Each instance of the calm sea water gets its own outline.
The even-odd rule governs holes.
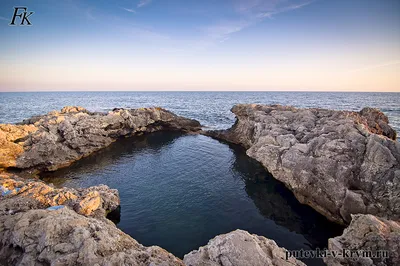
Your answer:
[[[285,187],[266,172],[260,164],[246,155],[244,150],[239,146],[225,144],[203,135],[183,135],[171,132],[159,132],[148,135],[120,140],[103,150],[76,163],[71,167],[47,174],[42,174],[43,179],[58,186],[85,187],[100,184],[106,184],[119,190],[121,201],[121,217],[117,226],[144,245],[159,245],[179,257],[205,244],[216,235],[229,232],[238,228],[270,238],[290,250],[323,248],[327,246],[327,238],[341,234],[342,228],[328,221],[322,216],[306,205],[301,205]],[[307,262],[316,265],[323,263],[317,260]]]
[[[77,105],[82,106],[92,111],[106,111],[118,107],[135,108],[139,107],[160,106],[181,115],[199,120],[204,125],[211,128],[229,128],[233,123],[234,117],[230,110],[233,105],[239,103],[252,103],[292,105],[298,107],[316,107],[341,110],[349,110],[358,111],[367,106],[381,109],[389,118],[392,126],[398,131],[400,130],[400,93],[358,93],[326,92],[39,92],[31,93],[0,93],[0,123],[14,123],[31,116],[46,113],[53,110],[58,110],[67,105]]]
[[[43,179],[58,186],[85,187],[101,184],[106,184],[119,190],[121,199],[121,215],[118,227],[145,245],[158,245],[181,257],[188,252],[205,244],[214,236],[240,228],[275,240],[279,245],[291,250],[298,249],[311,249],[326,247],[328,238],[341,234],[342,229],[327,220],[309,207],[298,203],[291,192],[267,173],[260,164],[247,156],[241,147],[220,142],[209,137],[198,135],[182,135],[178,133],[159,132],[139,137],[123,139],[65,169],[42,175]],[[380,108],[389,118],[393,127],[400,130],[400,93],[336,93],[270,92],[112,92],[73,92],[47,93],[0,93],[0,123],[11,123],[18,122],[28,117],[59,109],[67,105],[80,105],[92,111],[106,111],[118,107],[134,108],[148,106],[161,106],[181,115],[196,119],[209,128],[228,128],[234,123],[234,117],[229,110],[236,103],[280,104],[301,107],[318,107],[334,109],[359,110],[366,106]],[[311,265],[323,264],[320,260],[306,261]]]

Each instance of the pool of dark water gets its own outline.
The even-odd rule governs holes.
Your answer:
[[[238,146],[226,144],[202,135],[184,135],[174,132],[159,132],[132,138],[122,139],[94,154],[77,162],[70,167],[41,175],[44,180],[57,186],[78,187],[87,187],[100,184],[104,184],[119,190],[121,201],[121,215],[118,227],[144,245],[159,245],[179,257],[205,244],[216,235],[229,232],[236,229],[242,229],[275,240],[277,244],[290,250],[323,248],[327,246],[328,238],[341,234],[342,228],[328,221],[310,207],[300,204],[286,187],[276,180],[256,161],[247,156],[244,149]],[[321,259],[307,262],[314,265],[322,264]]]

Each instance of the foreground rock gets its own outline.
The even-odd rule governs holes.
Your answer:
[[[92,113],[81,107],[65,107],[59,112],[55,111],[23,121],[21,125],[0,125],[0,168],[6,168],[11,167],[23,169],[48,170],[52,171],[69,165],[77,160],[107,146],[120,137],[125,137],[146,132],[152,132],[160,130],[177,130],[187,132],[199,131],[201,127],[198,121],[178,116],[162,108],[116,109],[108,113]]]
[[[357,255],[353,255],[353,259],[343,256],[325,258],[324,261],[329,265],[335,266],[344,265],[394,265],[400,265],[400,223],[383,219],[370,215],[353,215],[351,223],[341,236],[329,239],[329,248],[331,251],[342,252],[344,249],[357,252],[361,257],[357,259]]]
[[[144,247],[129,236],[120,231],[112,222],[105,218],[108,213],[119,209],[119,198],[118,191],[103,185],[82,189],[62,188],[58,189],[35,180],[26,180],[9,173],[1,173],[0,181],[0,265],[155,265],[183,265],[182,261],[160,247]]]
[[[96,186],[85,189],[62,188],[58,189],[48,185],[40,181],[36,181],[32,180],[28,181],[11,174],[2,173],[0,176],[0,187],[1,193],[0,200],[0,215],[24,212],[33,209],[43,209],[55,206],[68,206],[79,214],[101,218],[105,217],[109,213],[118,210],[120,203],[118,191],[109,187],[104,185]]]
[[[135,240],[118,229],[112,222],[105,218],[107,212],[115,210],[119,204],[118,192],[103,185],[82,189],[61,188],[56,189],[41,182],[33,180],[27,181],[12,174],[2,173],[0,177],[0,265],[175,265],[184,265],[182,261],[160,247],[144,247]],[[274,241],[239,230],[225,235],[221,235],[210,241],[207,247],[203,247],[185,256],[186,265],[305,265],[295,259],[285,260],[285,249],[279,248]]]
[[[129,265],[183,265],[182,261],[160,247],[145,247],[121,231],[110,221],[86,217],[78,214],[69,208],[69,206],[58,210],[33,210],[6,216],[0,216],[0,260],[2,265]]]
[[[389,126],[387,117],[377,109],[365,108],[360,112],[338,111],[319,109],[299,109],[277,105],[269,106],[247,104],[234,106],[232,112],[238,117],[235,124],[230,130],[209,132],[209,135],[235,143],[243,145],[247,150],[248,155],[262,163],[274,177],[284,183],[294,194],[299,201],[309,205],[329,219],[337,222],[346,224],[351,221],[351,214],[372,214],[394,220],[400,220],[400,146],[396,140],[396,132]]]
[[[209,241],[207,245],[199,248],[199,250],[190,252],[190,253],[184,256],[184,261],[187,266],[229,266],[233,265],[237,266],[258,265],[262,266],[269,265],[305,265],[305,264],[293,258],[286,259],[286,250],[277,246],[277,244],[272,240],[246,232],[242,230],[237,230],[226,234],[220,235]]]

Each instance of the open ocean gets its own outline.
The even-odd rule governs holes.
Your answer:
[[[349,92],[27,92],[13,93],[0,93],[0,123],[15,123],[34,115],[43,114],[53,110],[58,110],[67,105],[79,105],[91,111],[107,111],[117,107],[131,108],[157,106],[163,107],[177,114],[199,120],[204,126],[215,129],[229,128],[233,123],[235,118],[229,109],[235,104],[242,103],[277,104],[308,108],[313,107],[341,110],[359,111],[364,107],[375,107],[383,111],[389,118],[391,124],[398,132],[400,128],[400,93],[371,93]]]

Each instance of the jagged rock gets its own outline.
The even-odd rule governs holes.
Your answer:
[[[200,247],[198,251],[193,251],[184,256],[184,263],[188,266],[246,266],[250,265],[254,266],[277,265],[306,265],[299,260],[292,258],[286,259],[286,250],[277,246],[275,242],[264,237],[258,236],[254,234],[250,234],[246,231],[241,230],[237,230],[226,234],[220,235],[210,240],[206,246]]]
[[[238,117],[235,125],[229,130],[207,132],[208,135],[242,145],[247,149],[247,154],[262,163],[274,177],[284,183],[294,194],[300,202],[309,205],[329,219],[337,222],[346,224],[350,222],[352,214],[367,213],[395,220],[400,220],[400,146],[396,140],[396,133],[388,124],[388,118],[377,109],[365,108],[360,112],[338,111],[319,109],[302,109],[276,105],[268,106],[251,104],[235,105],[231,111]]]
[[[352,215],[352,220],[348,228],[346,228],[341,236],[329,239],[329,250],[339,252],[343,252],[343,250],[350,250],[346,256],[328,257],[324,258],[324,261],[329,265],[335,266],[346,265],[375,265],[379,266],[390,265],[400,265],[400,223],[376,217],[372,215]],[[349,258],[350,254],[350,251],[358,252],[361,257],[357,259],[357,255],[353,255],[353,258]],[[371,252],[371,255],[377,255],[376,258],[369,257],[368,252]],[[387,254],[381,253],[381,255],[377,252],[387,251]]]
[[[0,215],[0,265],[118,265],[141,265],[145,266],[152,265],[184,265],[181,260],[159,247],[144,247],[132,238],[121,231],[111,222],[107,220],[101,220],[80,215],[67,207],[56,210],[30,210],[26,212],[7,215]]]
[[[113,223],[105,218],[106,213],[116,209],[119,204],[118,192],[103,185],[82,189],[62,188],[56,189],[40,181],[23,179],[13,174],[7,173],[0,173],[0,189],[7,194],[0,196],[0,265],[184,265],[181,260],[159,247],[144,247],[129,236],[120,231]],[[184,257],[188,265],[264,265],[305,265],[292,258],[287,261],[285,257],[285,249],[278,247],[274,241],[239,230],[227,234],[218,236],[209,242],[208,246],[192,252]]]
[[[38,129],[32,125],[22,125],[18,126],[14,125],[8,125],[0,124],[0,168],[2,167],[6,168],[11,167],[16,167],[16,159],[24,152],[23,145],[23,140],[30,134],[36,131]]]
[[[397,135],[396,131],[389,126],[389,121],[386,115],[385,115],[378,109],[366,107],[367,108],[363,108],[360,112],[360,116],[364,119],[360,122],[367,125],[370,132],[377,134],[383,135],[395,140]]]
[[[16,167],[22,169],[32,168],[38,170],[55,170],[69,165],[73,162],[96,151],[109,145],[118,138],[130,136],[147,132],[152,132],[160,130],[178,130],[188,132],[200,131],[201,127],[198,121],[178,116],[162,108],[116,109],[108,113],[92,113],[81,107],[64,107],[60,112],[54,111],[42,116],[38,116],[25,120],[19,125],[0,125],[0,153],[1,157],[0,162],[0,168]],[[23,143],[14,143],[16,139],[23,138]]]
[[[33,209],[44,209],[53,206],[65,205],[76,210],[79,214],[101,218],[105,217],[107,213],[117,210],[120,204],[119,195],[117,189],[111,189],[105,185],[96,186],[84,189],[62,188],[57,189],[40,181],[32,180],[28,181],[11,174],[3,173],[0,176],[0,186],[5,194],[0,196],[0,214],[15,213],[27,211]]]
[[[61,188],[57,189],[40,181],[23,179],[13,174],[2,172],[0,176],[0,244],[0,265],[155,265],[184,265],[181,260],[159,247],[144,247],[133,239],[116,228],[115,224],[105,218],[107,213],[119,209],[119,198],[118,191],[103,185],[83,189]]]

